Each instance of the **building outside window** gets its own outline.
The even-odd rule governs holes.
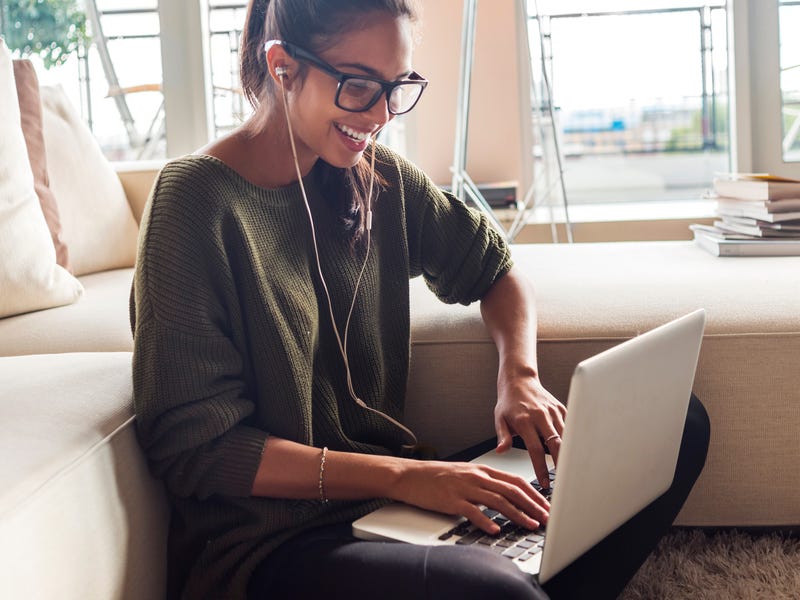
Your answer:
[[[700,197],[717,171],[730,171],[726,15],[725,0],[710,1],[684,0],[593,0],[541,0],[531,13],[530,39],[535,67],[543,62],[547,71],[564,169],[567,198],[572,205],[605,202],[684,200]],[[547,99],[546,90],[541,90],[540,98]]]

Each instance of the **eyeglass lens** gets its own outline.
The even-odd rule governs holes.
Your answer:
[[[339,91],[338,100],[342,108],[355,111],[364,110],[374,103],[383,92],[383,88],[379,83],[370,80],[355,78],[349,78],[342,83]],[[418,99],[422,92],[423,86],[415,83],[405,83],[395,86],[390,92],[388,102],[389,111],[393,114],[401,114],[411,109]]]

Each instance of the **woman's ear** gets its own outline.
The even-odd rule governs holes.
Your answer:
[[[273,80],[280,85],[287,85],[296,71],[295,67],[296,63],[279,43],[270,43],[266,49],[266,56],[269,73]]]

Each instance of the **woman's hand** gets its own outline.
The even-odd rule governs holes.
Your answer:
[[[502,452],[511,447],[513,435],[519,435],[525,444],[531,459],[539,483],[545,488],[549,487],[548,467],[545,458],[545,444],[557,465],[566,414],[566,407],[544,388],[534,372],[528,372],[524,369],[501,369],[498,381],[498,400],[494,410],[495,426],[498,438],[498,452]]]
[[[498,443],[498,451],[503,452],[511,446],[513,435],[520,435],[529,452],[537,478],[542,487],[549,487],[549,479],[544,450],[545,444],[557,463],[567,409],[543,387],[539,379],[536,351],[537,323],[533,285],[515,265],[506,274],[495,281],[481,301],[481,313],[499,353],[498,398],[494,414]]]
[[[392,495],[396,499],[419,507],[444,513],[464,516],[476,526],[491,535],[499,533],[500,527],[482,512],[483,507],[494,509],[516,524],[529,529],[535,529],[548,520],[549,502],[523,478],[476,463],[455,463],[436,461],[404,461],[404,466]]]

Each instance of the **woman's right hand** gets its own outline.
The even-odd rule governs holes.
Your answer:
[[[464,516],[476,526],[487,533],[494,535],[499,532],[500,526],[482,513],[482,506],[498,511],[515,524],[533,530],[546,523],[549,513],[549,502],[523,478],[483,465],[472,463],[456,463],[436,461],[416,461],[410,460],[405,463],[392,494],[394,499],[423,508],[444,513]]]
[[[484,506],[497,511],[519,526],[534,530],[548,520],[549,502],[523,478],[483,465],[473,463],[413,460],[391,456],[334,451],[327,452],[323,470],[321,449],[271,436],[267,439],[252,490],[253,495],[277,498],[311,499],[325,497],[332,500],[350,500],[383,497],[443,513],[463,516],[488,534],[498,534],[499,526],[481,512]]]

